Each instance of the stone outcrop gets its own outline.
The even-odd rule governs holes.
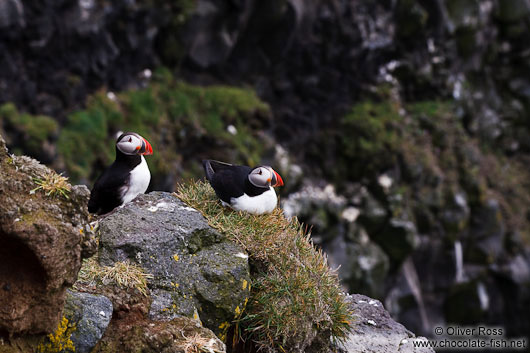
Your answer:
[[[209,328],[218,334],[224,334],[230,323],[243,309],[250,290],[248,285],[250,281],[248,257],[242,248],[209,226],[203,216],[196,210],[186,206],[183,202],[171,194],[162,192],[153,192],[146,195],[141,195],[133,201],[100,220],[100,252],[99,257],[101,265],[110,265],[118,261],[129,261],[137,264],[154,277],[148,282],[152,303],[149,309],[149,317],[153,320],[172,320],[182,315],[199,319]]]
[[[338,344],[339,351],[343,353],[368,352],[387,353],[403,352],[404,353],[434,353],[434,350],[430,348],[418,348],[414,347],[414,341],[422,340],[426,341],[425,337],[417,337],[402,325],[393,320],[380,302],[364,295],[354,294],[348,297],[355,319],[352,331],[345,341]]]
[[[8,155],[4,141],[0,136],[0,244],[0,324],[0,331],[13,333],[36,333],[51,332],[56,328],[64,304],[65,290],[75,282],[81,263],[83,249],[85,256],[93,253],[95,249],[87,239],[90,230],[86,205],[90,193],[85,186],[75,186],[65,195],[48,195],[42,190],[38,189],[38,182],[56,173],[31,158]]]
[[[69,324],[75,327],[71,335],[71,339],[77,353],[89,353],[101,338],[108,326],[112,317],[113,306],[110,300],[105,296],[73,291],[67,291],[64,315],[68,320]]]
[[[18,335],[1,342],[0,353],[33,353],[37,346],[47,342],[46,335],[32,336],[25,333],[55,331],[59,317],[68,319],[68,333],[59,337],[65,342],[71,341],[77,352],[107,353],[140,351],[148,353],[200,351],[218,353],[225,353],[226,330],[243,309],[250,294],[250,281],[248,257],[240,247],[209,226],[204,218],[198,211],[187,206],[172,194],[159,192],[143,195],[99,220],[100,243],[99,260],[102,265],[111,265],[118,261],[128,261],[137,264],[153,276],[148,279],[148,290],[145,295],[134,288],[123,288],[117,283],[76,283],[76,291],[68,290],[64,301],[64,289],[74,282],[81,259],[82,244],[89,244],[78,228],[86,226],[86,209],[75,202],[86,204],[86,197],[76,196],[76,189],[87,190],[74,187],[68,198],[53,198],[24,190],[34,178],[51,171],[27,158],[9,156],[0,144],[0,173],[9,173],[12,190],[25,192],[13,194],[0,183],[0,198],[7,201],[0,207],[9,206],[10,197],[26,197],[19,201],[20,208],[2,214],[1,235],[15,257],[4,249],[0,258],[1,291],[0,299],[4,300],[2,308],[22,308],[24,303],[32,312],[24,312],[26,320],[11,319],[5,316],[0,317],[1,329]],[[353,295],[349,298],[356,317],[350,337],[337,349],[343,352],[363,351],[369,348],[379,352],[432,352],[411,350],[409,343],[418,338],[393,320],[378,301],[359,295]],[[9,216],[22,218],[35,211],[37,201],[43,202],[38,207],[48,212],[44,220],[40,213],[30,219],[31,226],[23,224],[18,228],[5,221]],[[329,342],[321,342],[318,352],[336,351],[336,347],[328,348]],[[32,234],[33,240],[40,240],[39,247],[22,235]],[[70,206],[70,212],[51,213],[61,209],[58,204],[62,207]],[[84,245],[85,254],[93,254],[93,247]],[[66,241],[58,236],[66,230],[70,230]],[[46,244],[54,244],[57,248],[52,250]],[[28,232],[35,229],[42,232],[37,234]],[[17,261],[22,253],[24,262]],[[5,293],[17,293],[16,298]],[[41,297],[39,301],[35,300],[35,293]],[[44,241],[38,236],[48,236]],[[80,218],[74,223],[74,215]],[[13,221],[17,226],[21,221]]]

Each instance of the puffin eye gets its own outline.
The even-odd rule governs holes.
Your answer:
[[[128,142],[132,142],[132,137],[129,137],[129,138]]]
[[[260,175],[262,175],[262,170],[260,169],[258,173]]]

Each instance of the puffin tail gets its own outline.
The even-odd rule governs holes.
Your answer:
[[[203,160],[202,162],[206,177],[208,181],[211,181],[213,176],[215,172],[211,164],[212,161],[210,160]]]
[[[88,203],[88,211],[91,213],[98,213],[100,207],[99,206],[97,202],[93,196],[91,194],[91,197]]]
[[[234,165],[227,163],[214,160],[203,160],[202,162],[205,173],[208,180],[211,181],[214,174],[219,171],[225,169],[229,169],[234,167]]]

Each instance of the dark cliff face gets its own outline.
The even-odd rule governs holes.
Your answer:
[[[289,180],[282,196],[303,220],[314,225],[314,237],[330,255],[332,262],[343,265],[340,275],[351,291],[360,291],[385,300],[396,317],[418,333],[432,334],[425,323],[439,320],[472,324],[480,322],[506,326],[511,334],[527,333],[530,323],[519,314],[528,310],[530,271],[528,170],[530,98],[530,49],[527,39],[530,11],[525,0],[503,1],[302,1],[294,0],[258,1],[115,1],[108,3],[92,1],[35,2],[12,0],[0,2],[0,103],[13,102],[21,112],[51,115],[59,124],[47,123],[48,132],[39,148],[29,145],[21,127],[0,112],[1,128],[10,133],[10,144],[32,154],[41,152],[46,162],[57,163],[55,145],[70,112],[84,108],[87,96],[100,89],[116,91],[149,86],[148,76],[161,64],[172,69],[176,77],[197,84],[226,84],[253,88],[271,108],[265,124],[252,114],[243,118],[257,144],[241,143],[252,148],[277,142],[287,149]],[[173,126],[169,135],[163,122],[152,132],[174,150],[164,161],[180,173],[168,172],[152,187],[169,189],[186,169],[190,176],[199,176],[200,169],[179,162],[192,160],[200,144],[200,154],[218,156],[230,143],[214,144],[184,123]],[[117,109],[130,116],[135,102],[122,100]],[[234,118],[221,120],[221,131],[234,122]],[[256,155],[273,160],[270,149]],[[102,168],[101,159],[83,168]],[[462,317],[463,308],[472,308],[473,315]],[[200,106],[203,93],[196,94]]]

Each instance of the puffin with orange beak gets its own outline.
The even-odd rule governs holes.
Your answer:
[[[131,201],[139,194],[144,193],[148,188],[151,176],[148,166],[143,155],[151,155],[153,152],[151,145],[146,139],[134,132],[127,132],[121,134],[118,138],[116,144],[116,158],[113,164],[106,169],[96,181],[92,190],[88,206],[89,212],[99,214],[106,214],[114,209]]]
[[[213,160],[202,160],[203,166],[207,179],[224,206],[229,206],[235,210],[248,212],[254,214],[260,214],[269,213],[273,211],[277,204],[277,196],[274,187],[283,186],[283,181],[280,175],[269,166],[260,166],[253,168],[247,166],[235,165],[230,164]]]

